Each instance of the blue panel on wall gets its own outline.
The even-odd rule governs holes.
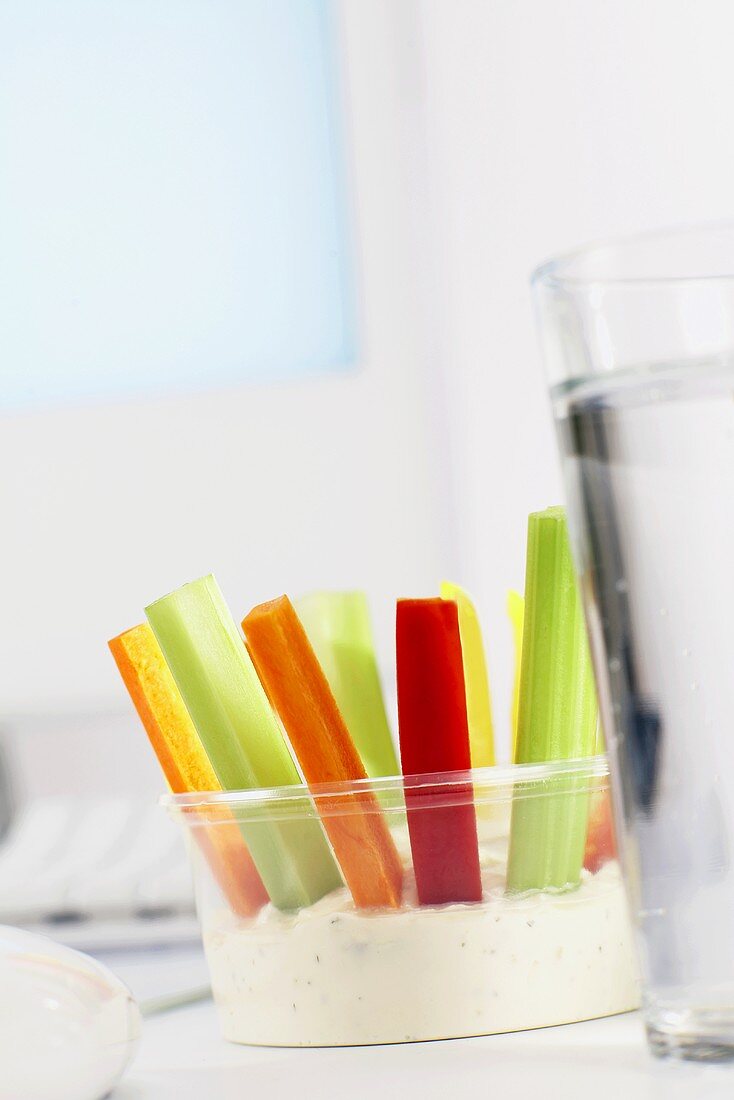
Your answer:
[[[79,398],[200,389],[346,367],[355,357],[355,324],[334,47],[328,0],[5,0],[0,7],[0,406],[8,408]]]

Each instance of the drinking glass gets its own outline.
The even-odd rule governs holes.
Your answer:
[[[566,487],[572,543],[584,599],[614,789],[615,813],[628,896],[637,927],[647,1033],[652,1052],[696,1059],[731,1058],[734,1054],[734,225],[661,233],[595,246],[547,263],[534,273],[533,289]]]

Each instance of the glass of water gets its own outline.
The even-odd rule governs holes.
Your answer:
[[[646,236],[587,249],[545,264],[534,274],[533,285],[568,498],[571,533],[584,599],[615,791],[615,812],[629,898],[639,933],[645,1020],[653,1052],[701,1059],[734,1058],[734,226]]]

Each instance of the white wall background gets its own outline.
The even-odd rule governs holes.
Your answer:
[[[366,585],[376,597],[382,650],[388,665],[394,595],[430,592],[448,572],[475,592],[485,623],[499,724],[507,718],[511,675],[510,640],[504,609],[507,588],[522,586],[526,513],[559,499],[560,484],[529,299],[528,273],[545,256],[596,237],[684,221],[734,217],[733,64],[734,6],[727,0],[400,0],[340,0],[340,17],[358,248],[361,259],[364,354],[359,374],[184,398],[3,419],[0,432],[0,607],[0,706],[6,713],[124,705],[104,644],[108,636],[138,620],[143,603],[187,579],[213,568],[236,610],[284,589],[296,592],[317,585]]]
[[[526,512],[558,501],[561,489],[528,288],[529,273],[542,259],[595,238],[682,222],[734,218],[734,67],[731,62],[734,8],[730,0],[465,0],[425,0],[420,4],[432,170],[436,199],[435,229],[440,256],[444,364],[450,401],[461,576],[477,597],[486,623],[498,718],[506,718],[511,678],[510,641],[504,610],[506,589],[523,584]]]

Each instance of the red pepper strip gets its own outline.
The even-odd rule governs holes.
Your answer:
[[[594,793],[590,800],[587,833],[584,860],[584,868],[594,874],[606,863],[616,858],[616,845],[612,812],[610,790],[605,790]]]
[[[440,787],[424,786],[411,789],[410,776],[436,772],[465,771],[471,768],[463,664],[456,602],[434,598],[397,601],[396,632],[399,735],[409,831],[419,903],[429,905],[482,900],[482,890],[472,784],[453,785],[450,800],[461,804],[441,805]]]

